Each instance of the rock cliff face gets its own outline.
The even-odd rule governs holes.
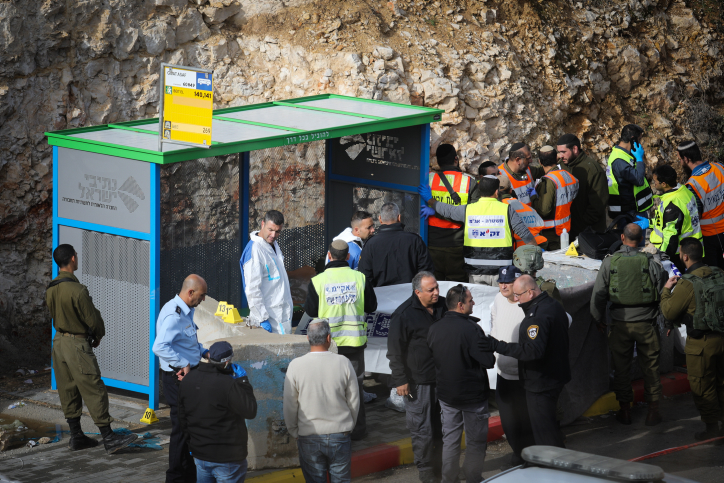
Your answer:
[[[0,358],[8,365],[37,355],[47,362],[48,315],[43,302],[45,286],[50,279],[52,156],[43,132],[155,116],[158,110],[158,72],[161,61],[214,69],[216,108],[330,92],[441,108],[446,111],[442,121],[433,125],[432,149],[442,142],[453,142],[462,154],[462,166],[473,173],[484,160],[500,161],[512,143],[522,139],[535,148],[554,142],[561,133],[573,132],[581,137],[587,149],[603,159],[624,123],[636,122],[648,129],[645,144],[649,166],[677,161],[673,146],[680,139],[696,136],[711,157],[723,157],[722,4],[713,0],[535,0],[399,1],[157,0],[0,0],[0,224]],[[299,167],[311,181],[320,178],[314,159]],[[259,208],[263,207],[263,193],[257,193]]]

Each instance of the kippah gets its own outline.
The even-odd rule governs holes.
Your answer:
[[[457,154],[455,149],[453,145],[449,144],[441,144],[436,151],[436,156],[439,164],[442,161],[452,161]]]
[[[555,148],[549,145],[545,145],[540,149],[540,153],[545,153],[553,151],[555,151]]]
[[[510,149],[510,152],[514,152],[526,147],[526,144],[522,142],[517,142],[512,145]]]
[[[347,242],[344,241],[340,239],[337,239],[332,242],[331,247],[335,249],[336,250],[344,250],[349,248]]]
[[[682,151],[690,148],[696,146],[696,142],[695,141],[691,141],[689,142],[685,142],[679,145],[677,148],[678,151]]]
[[[558,139],[557,144],[558,145],[578,144],[581,141],[575,135],[568,133],[563,135]]]

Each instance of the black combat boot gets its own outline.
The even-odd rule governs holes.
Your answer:
[[[619,411],[616,414],[616,418],[621,424],[628,425],[632,425],[631,412],[631,402],[623,402],[619,401],[620,407]]]
[[[138,438],[138,434],[123,434],[112,432],[110,425],[99,428],[103,437],[104,446],[107,454],[112,454],[126,447],[132,443]]]
[[[653,401],[649,403],[649,407],[645,422],[645,425],[649,426],[653,426],[657,425],[662,422],[663,419],[659,411],[659,401]]]
[[[80,416],[76,418],[67,419],[70,429],[70,440],[68,446],[71,451],[75,451],[97,447],[99,442],[96,440],[85,435],[82,430],[80,420]]]
[[[718,437],[720,434],[718,422],[714,422],[712,423],[706,423],[706,428],[704,431],[695,433],[694,436],[697,441],[702,441]]]

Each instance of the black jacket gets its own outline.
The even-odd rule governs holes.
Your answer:
[[[519,374],[525,389],[532,392],[542,392],[562,388],[571,378],[569,359],[568,318],[562,306],[544,291],[538,296],[529,302],[519,305],[525,311],[525,317],[520,326],[519,333],[519,343],[509,343],[492,339],[496,352],[519,360]]]
[[[429,313],[421,303],[414,293],[411,297],[400,305],[392,315],[388,335],[388,345],[387,357],[390,361],[391,377],[389,383],[391,387],[398,387],[407,383],[420,384],[433,384],[436,380],[434,360],[427,342],[428,330],[435,323],[447,312],[444,296],[440,296],[437,303],[433,307],[433,314]]]
[[[245,419],[255,419],[257,412],[257,402],[247,376],[234,380],[231,369],[221,370],[209,363],[201,363],[184,377],[180,384],[178,399],[178,416],[182,430],[189,435],[188,443],[193,456],[204,461],[219,463],[241,463],[247,456],[247,441],[248,437]]]
[[[429,329],[427,340],[433,356],[436,370],[436,384],[438,399],[452,406],[479,403],[487,400],[490,387],[486,369],[493,368],[495,364],[495,358],[491,341],[477,323],[480,319],[449,310],[442,318]]]
[[[402,222],[389,225],[383,225],[377,230],[377,234],[367,241],[361,253],[358,270],[365,275],[373,287],[377,287],[411,282],[413,277],[420,271],[433,271],[433,264],[426,245],[420,236],[415,233],[405,232]]]
[[[307,296],[305,304],[305,311],[309,316],[314,318],[318,317],[319,309],[319,296],[311,280],[308,285]],[[377,308],[377,301],[375,293],[371,283],[367,282],[364,289],[364,313],[371,313],[375,312]],[[366,344],[362,346],[356,347],[350,347],[338,346],[338,353],[343,354],[356,352],[365,348]],[[330,268],[335,268],[346,267],[350,270],[349,266],[347,261],[331,261],[326,265],[325,269]]]

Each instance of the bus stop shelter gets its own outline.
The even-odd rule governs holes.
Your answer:
[[[152,351],[159,308],[177,293],[185,276],[194,272],[207,279],[209,295],[241,307],[245,305],[239,265],[241,251],[266,211],[276,209],[285,214],[285,228],[280,239],[287,272],[314,266],[334,237],[347,227],[353,211],[361,209],[375,213],[384,202],[395,201],[400,207],[407,230],[417,232],[426,240],[426,224],[420,222],[417,186],[427,181],[429,163],[430,123],[441,120],[442,110],[330,94],[216,110],[212,119],[212,145],[207,149],[167,143],[158,151],[158,118],[45,133],[53,150],[53,249],[66,242],[74,246],[79,255],[78,280],[86,285],[106,324],[106,335],[96,352],[104,382],[109,386],[149,395],[149,408],[158,408],[158,360]]]

